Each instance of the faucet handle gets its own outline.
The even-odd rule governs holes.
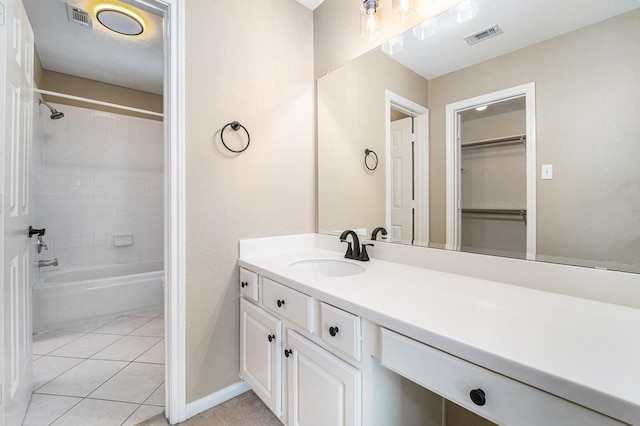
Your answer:
[[[364,242],[362,245],[360,256],[358,260],[363,261],[369,261],[370,259],[367,252],[366,247],[369,246],[374,246],[374,244],[370,243],[365,244]]]
[[[44,228],[40,229],[36,229],[31,226],[29,226],[28,235],[30,239],[33,235],[37,235],[40,237],[45,235],[46,231],[46,229]]]
[[[346,242],[348,245],[347,250],[344,257],[352,259],[353,257],[353,252],[352,243],[348,241],[345,239],[341,239],[341,242]]]

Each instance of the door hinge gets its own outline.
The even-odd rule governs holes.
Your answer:
[[[5,8],[3,4],[0,4],[0,26],[4,26],[5,22]]]

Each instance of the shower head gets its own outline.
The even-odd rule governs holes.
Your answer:
[[[44,105],[50,110],[51,114],[50,118],[53,120],[56,120],[64,117],[64,113],[58,111],[46,102],[41,98],[38,99],[39,105],[45,104]]]

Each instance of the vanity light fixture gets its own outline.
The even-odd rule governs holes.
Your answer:
[[[397,22],[403,25],[411,22],[417,20],[419,15],[417,9],[417,0],[393,0],[392,4],[394,17]]]
[[[476,9],[475,5],[472,0],[463,0],[449,10],[450,15],[457,23],[461,23],[469,20],[476,16]]]
[[[362,12],[361,19],[361,37],[370,41],[374,41],[380,37],[383,33],[382,26],[382,15],[379,0],[364,0],[361,8]]]
[[[133,36],[141,34],[144,30],[144,23],[143,19],[132,11],[123,7],[109,4],[96,8],[96,19],[105,27],[110,30],[120,34]]]
[[[437,17],[435,17],[421,23],[413,28],[413,35],[420,40],[424,40],[436,34],[437,32],[438,24]]]
[[[403,35],[399,35],[392,38],[386,42],[382,44],[382,51],[388,55],[392,55],[402,50],[404,43]]]

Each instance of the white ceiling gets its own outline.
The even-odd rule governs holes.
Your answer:
[[[68,3],[87,11],[92,15],[93,25],[92,29],[81,26],[68,20],[66,3],[61,0],[23,0],[28,15],[35,34],[35,44],[44,69],[158,94],[162,94],[163,84],[163,43],[162,34],[163,22],[162,17],[138,10],[136,11],[145,21],[145,30],[140,36],[128,36],[115,33],[102,26],[95,18],[94,8],[97,3],[92,0],[68,0]],[[107,0],[101,3],[119,3]]]
[[[422,41],[410,34],[405,33],[403,49],[391,57],[426,78],[431,79],[502,55],[583,27],[631,10],[640,7],[640,0],[475,0],[477,15],[472,19],[461,24],[455,23],[447,13],[438,16],[438,31],[435,35]],[[496,24],[500,27],[504,33],[469,47],[463,38]]]

